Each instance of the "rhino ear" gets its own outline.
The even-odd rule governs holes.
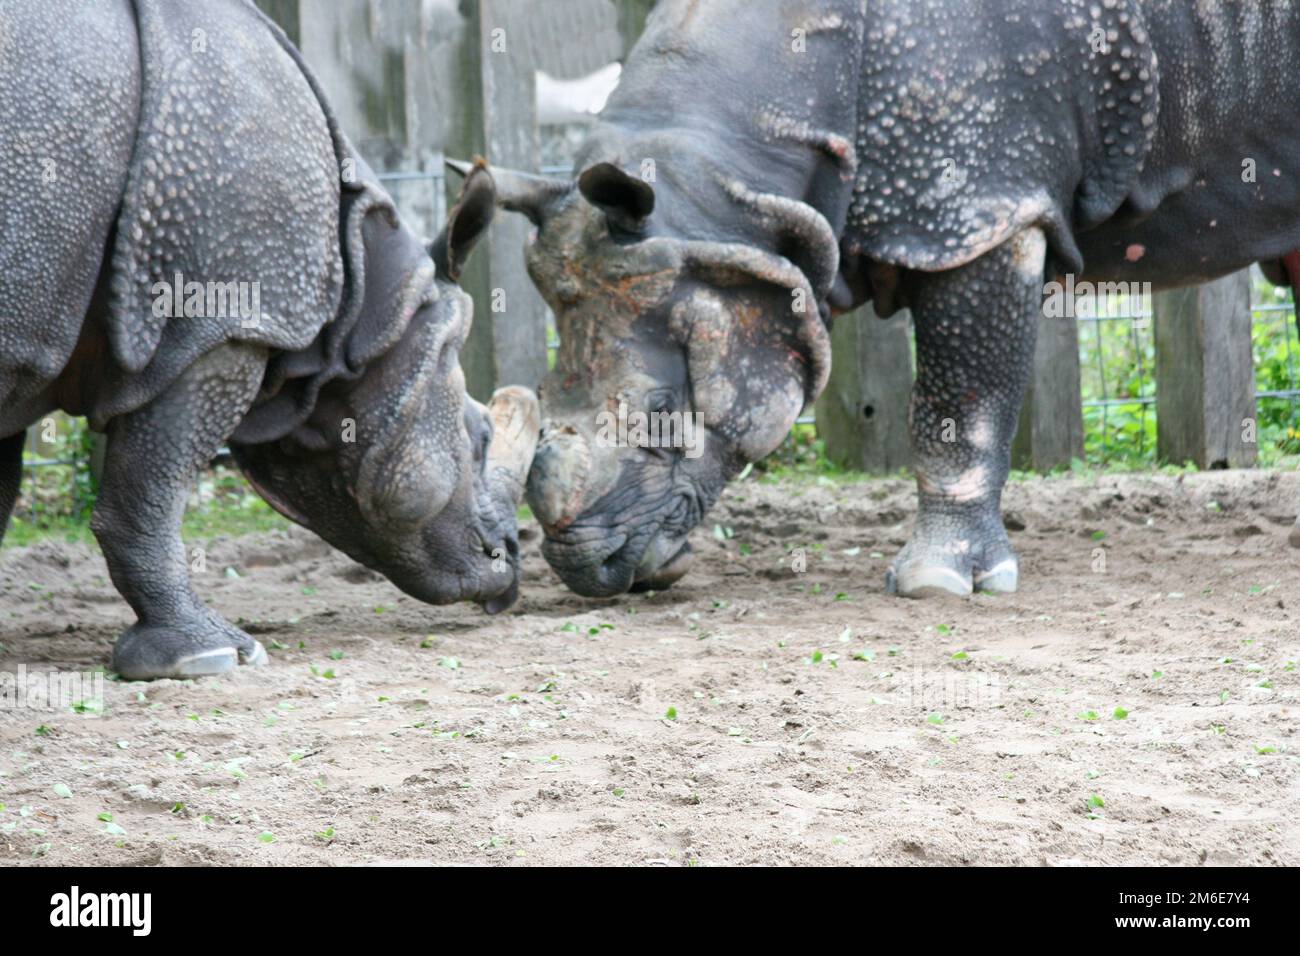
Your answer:
[[[645,221],[653,211],[655,204],[655,194],[653,188],[646,182],[629,174],[611,163],[600,163],[585,170],[577,182],[583,196],[593,205],[603,210],[611,223],[628,231],[638,232],[643,228]]]
[[[567,180],[542,176],[496,167],[488,167],[484,161],[478,159],[473,163],[450,159],[445,162],[449,168],[463,176],[469,176],[475,168],[489,169],[496,186],[498,205],[508,210],[524,214],[536,225],[540,226],[558,201],[571,193],[573,184]]]
[[[429,252],[435,263],[439,275],[458,281],[464,264],[476,244],[493,220],[497,198],[495,183],[485,164],[476,164],[470,171],[442,232],[430,245]]]

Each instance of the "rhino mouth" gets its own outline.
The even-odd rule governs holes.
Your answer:
[[[620,534],[613,550],[602,559],[564,567],[562,560],[556,561],[556,549],[543,547],[545,555],[567,586],[583,596],[598,598],[666,589],[686,574],[693,561],[692,549],[685,539],[673,539],[659,532],[648,535],[639,535],[630,540]]]
[[[550,532],[543,544],[543,556],[570,589],[583,596],[599,598],[634,592],[666,589],[687,573],[693,560],[692,550],[687,539],[690,530],[697,522],[692,519],[696,506],[691,496],[681,495],[669,503],[667,516],[658,520],[627,522],[620,527],[596,522],[571,525],[560,536]]]
[[[474,600],[486,613],[496,615],[508,609],[518,601],[521,572],[518,539],[516,533],[510,533],[498,538],[489,538],[479,531],[479,539],[484,557],[488,562],[489,572],[480,578],[487,581],[497,578],[506,578],[500,589],[494,593],[488,588],[481,588]],[[508,569],[502,570],[500,566],[502,562],[508,563]]]
[[[686,574],[693,563],[693,553],[689,540],[668,538],[661,534],[655,538],[638,565],[630,591],[637,592],[666,589]]]

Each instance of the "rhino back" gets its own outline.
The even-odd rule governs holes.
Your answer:
[[[1097,279],[1135,278],[1162,286],[1210,279],[1257,261],[1276,259],[1300,247],[1300,46],[1300,5],[1279,0],[1243,4],[1224,0],[1149,0],[1144,11],[1158,58],[1160,81],[1160,114],[1157,135],[1141,174],[1114,219],[1079,237],[1088,275]]]
[[[1055,268],[1099,279],[1124,279],[1170,286],[1217,277],[1261,259],[1275,259],[1300,246],[1300,109],[1300,6],[1287,0],[1116,0],[1108,4],[1038,0],[949,0],[927,3],[887,0],[869,8],[859,100],[859,168],[847,232],[848,248],[877,261],[931,271],[960,266],[1000,244],[1026,225],[1042,226],[1051,240]],[[1250,159],[1254,180],[1243,183],[1243,163]]]
[[[727,195],[731,179],[768,192],[800,198],[817,208],[841,237],[843,252],[876,262],[930,271],[954,268],[977,258],[1029,224],[1045,228],[1059,261],[1079,267],[1078,233],[1110,219],[1124,204],[1152,148],[1160,109],[1155,49],[1140,0],[1087,3],[1069,0],[823,0],[813,5],[801,0],[660,0],[579,160],[579,169],[600,161],[630,165],[658,156],[655,228],[671,235],[757,243],[787,253],[771,236],[754,234],[753,222]],[[1104,52],[1093,53],[1097,33],[1104,39]]]
[[[1045,228],[1057,258],[1077,269],[1080,258],[1073,232],[1106,220],[1120,207],[1139,173],[1155,136],[1159,102],[1154,50],[1139,0],[1091,4],[1034,0],[952,0],[923,3],[889,0],[871,5],[859,95],[859,167],[848,229],[849,248],[877,261],[931,271],[957,267],[980,256],[1030,224]]]
[[[126,179],[135,132],[139,97],[139,61],[134,18],[129,0],[6,0],[0,20],[0,225],[0,436],[22,428],[43,411],[40,392],[68,364],[96,283]]]

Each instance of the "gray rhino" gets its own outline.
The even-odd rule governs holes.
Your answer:
[[[441,604],[469,598],[497,611],[514,600],[519,572],[515,514],[540,421],[535,398],[524,389],[503,389],[487,409],[468,399],[457,359],[470,325],[473,304],[454,283],[461,264],[496,208],[490,175],[480,170],[470,177],[441,237],[429,248],[404,227],[373,174],[342,135],[309,70],[276,26],[245,0],[6,0],[0,15],[0,372],[0,533],[16,499],[25,427],[55,409],[82,416],[108,436],[102,486],[91,522],[115,584],[139,618],[116,642],[112,667],[126,678],[195,677],[266,660],[262,645],[209,610],[191,587],[179,523],[195,475],[226,442],[250,481],[272,506],[421,600]]]
[[[1151,282],[1156,289],[1206,280],[1261,261],[1273,281],[1300,284],[1300,5],[1284,0],[877,0],[661,0],[576,163],[574,181],[495,171],[502,205],[528,215],[538,227],[526,255],[532,278],[556,313],[563,345],[554,372],[542,385],[543,435],[529,480],[528,498],[545,531],[544,555],[571,588],[591,597],[669,585],[690,565],[687,537],[732,475],[773,450],[826,381],[830,317],[871,300],[883,316],[909,307],[915,320],[918,372],[909,410],[920,504],[915,530],[887,575],[888,588],[902,595],[1015,590],[1020,573],[999,512],[1010,446],[1031,367],[1046,279],[1071,273],[1091,282]],[[601,419],[613,407],[648,415],[700,415],[703,435],[691,456],[656,443],[612,440]]]

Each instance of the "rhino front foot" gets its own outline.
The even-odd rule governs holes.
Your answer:
[[[1018,585],[1018,563],[1001,519],[1001,493],[1009,471],[1011,442],[1018,424],[1019,410],[1032,370],[1037,328],[1041,320],[1047,241],[1041,229],[1025,229],[994,250],[961,267],[943,272],[909,274],[906,293],[913,310],[917,352],[917,375],[909,410],[919,501],[917,524],[911,539],[893,563],[885,582],[892,593],[915,598],[933,593],[968,595],[973,591],[1014,592]]]
[[[262,644],[247,634],[212,615],[170,625],[136,624],[123,633],[115,644],[112,665],[114,671],[126,680],[189,679],[219,675],[233,670],[237,665],[262,666],[268,663],[268,656]]]
[[[1018,585],[1018,559],[1010,543],[996,508],[950,509],[936,508],[927,512],[923,501],[923,510],[911,539],[891,564],[886,576],[886,587],[890,594],[917,598],[943,594],[966,596],[976,590],[1001,593],[1016,592]]]
[[[188,493],[198,473],[235,428],[257,392],[266,365],[264,349],[240,345],[213,349],[198,360],[157,399],[137,410],[110,421],[101,488],[91,522],[115,585],[136,612],[138,623],[122,633],[114,647],[112,668],[125,679],[190,678],[226,673],[240,663],[264,663],[267,653],[255,640],[208,609],[191,587],[189,574],[195,554],[182,543],[180,529]]]

